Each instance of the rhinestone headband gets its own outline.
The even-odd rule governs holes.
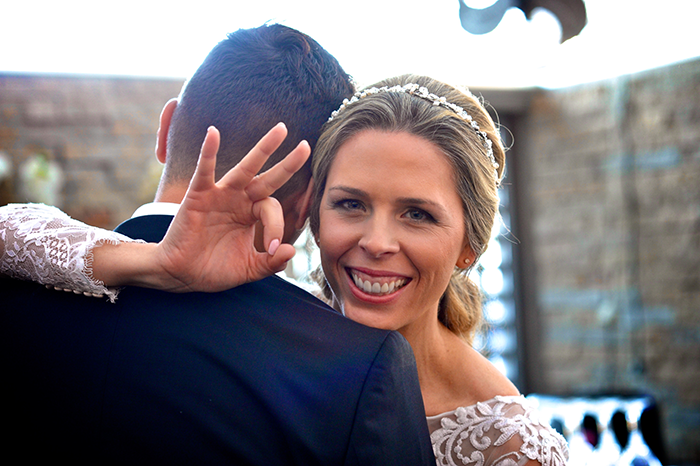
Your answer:
[[[458,116],[468,122],[472,128],[482,141],[483,145],[487,152],[487,156],[495,172],[495,178],[498,182],[498,174],[497,170],[499,166],[495,159],[492,146],[492,142],[488,137],[487,133],[481,130],[477,122],[461,107],[453,103],[447,101],[445,97],[440,97],[435,94],[429,92],[427,88],[414,83],[410,83],[402,86],[398,85],[390,87],[384,86],[380,88],[374,87],[356,92],[350,99],[345,99],[339,108],[335,111],[333,111],[328,121],[331,121],[350,105],[365,97],[386,92],[405,93],[429,101],[435,106],[441,106],[449,109],[456,113]]]

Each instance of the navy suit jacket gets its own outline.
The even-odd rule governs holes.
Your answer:
[[[223,292],[175,294],[133,287],[123,290],[116,303],[47,289],[37,284],[6,279],[1,281],[4,406],[4,448],[7,459],[18,455],[26,462],[66,459],[75,464],[99,464],[374,465],[434,465],[413,355],[407,342],[399,333],[367,328],[341,316],[307,293],[275,276]],[[150,216],[128,220],[117,231],[153,242],[162,238],[172,217]]]

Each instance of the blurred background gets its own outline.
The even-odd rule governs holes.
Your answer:
[[[700,464],[700,38],[697,32],[700,0],[431,0],[333,2],[316,0],[249,2],[199,0],[191,3],[148,1],[95,2],[67,1],[4,2],[0,32],[0,204],[31,201],[55,204],[85,222],[111,229],[152,198],[161,172],[153,153],[159,112],[216,43],[230,31],[276,21],[310,34],[335,56],[361,86],[388,76],[408,72],[421,73],[466,86],[489,103],[504,128],[503,137],[511,147],[501,199],[503,221],[494,232],[492,244],[473,277],[482,284],[489,329],[478,344],[499,368],[536,401],[572,444],[572,464],[630,464],[648,453],[647,464]],[[301,281],[318,260],[304,237],[288,274]]]

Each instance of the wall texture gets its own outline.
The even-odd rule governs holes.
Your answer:
[[[134,209],[144,202],[152,200],[161,169],[154,156],[155,138],[160,110],[169,98],[178,96],[183,80],[157,80],[118,78],[8,75],[0,75],[0,148],[11,161],[15,176],[5,181],[0,189],[0,203],[29,201],[23,194],[18,172],[32,154],[43,153],[63,170],[63,182],[59,205],[78,218],[101,226],[112,227],[131,215]]]
[[[700,461],[700,61],[692,61],[639,74],[568,89],[536,92],[527,113],[520,150],[526,169],[522,181],[527,186],[530,238],[535,264],[537,305],[544,338],[541,347],[542,374],[548,391],[559,394],[621,392],[637,392],[654,395],[661,404],[668,452],[675,461]]]

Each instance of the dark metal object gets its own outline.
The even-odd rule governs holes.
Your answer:
[[[527,18],[531,19],[532,13],[535,8],[543,8],[548,10],[558,18],[562,28],[561,43],[579,34],[587,22],[586,8],[582,0],[499,0],[489,7],[482,9],[475,9],[466,5],[463,0],[459,0],[460,4],[459,14],[462,27],[467,31],[473,34],[484,34],[493,30],[500,22],[507,10],[511,8],[519,8],[524,12]]]

